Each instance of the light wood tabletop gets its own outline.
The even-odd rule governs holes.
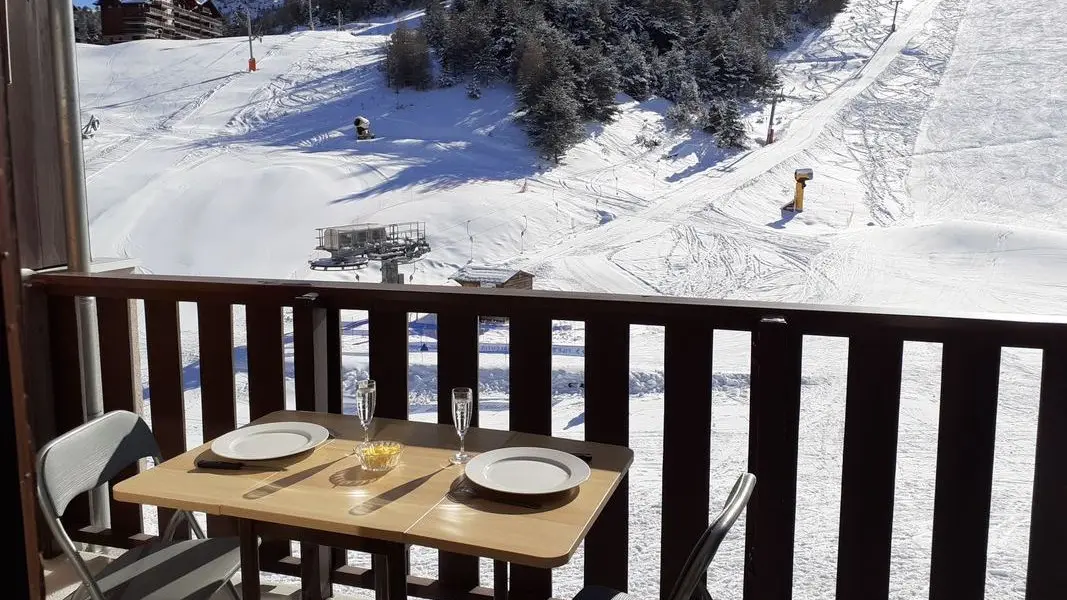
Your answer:
[[[353,451],[364,435],[358,420],[351,416],[299,411],[277,411],[253,423],[300,421],[321,424],[331,432],[331,439],[311,452],[284,459],[255,462],[261,468],[235,471],[198,469],[195,464],[199,458],[218,460],[207,443],[123,481],[113,487],[115,500],[180,509],[386,541],[413,544],[548,569],[566,564],[579,545],[632,463],[633,451],[624,447],[472,427],[466,435],[466,449],[473,454],[503,447],[534,446],[590,455],[591,477],[577,489],[538,505],[520,506],[469,493],[463,477],[463,468],[448,463],[459,442],[452,426],[377,418],[371,431],[375,440],[394,440],[406,445],[397,468],[383,474],[364,471]]]

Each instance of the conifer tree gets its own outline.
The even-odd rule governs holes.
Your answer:
[[[739,104],[735,99],[718,99],[710,103],[707,112],[705,130],[716,135],[718,139],[718,146],[725,148],[740,148],[744,146],[745,136],[745,128],[741,115]]]
[[[441,50],[444,46],[448,24],[448,17],[444,7],[443,0],[430,0],[423,18],[421,27],[426,37],[428,43],[430,47],[436,50]]]
[[[629,35],[624,35],[616,51],[615,62],[619,71],[621,91],[639,101],[645,100],[651,93],[653,78],[650,65],[640,48]]]
[[[565,80],[555,80],[548,84],[534,105],[530,107],[526,120],[530,137],[534,147],[538,149],[541,155],[558,163],[567,149],[580,141],[583,131],[578,104],[572,96]]]

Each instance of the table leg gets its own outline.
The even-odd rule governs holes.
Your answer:
[[[552,570],[512,564],[510,568],[509,579],[509,596],[511,600],[546,600],[552,597]]]
[[[321,600],[332,597],[332,566],[333,558],[331,548],[313,543],[301,542],[300,547],[301,558],[300,560],[302,600]]]
[[[372,555],[372,569],[374,573],[376,600],[407,600],[407,583],[408,549],[406,545],[400,543],[390,544],[385,553],[377,553]]]
[[[494,560],[493,591],[493,596],[494,600],[508,600],[508,573],[509,565],[507,561]]]
[[[240,542],[242,600],[260,600],[259,545],[253,521],[246,519],[239,519],[238,527]]]

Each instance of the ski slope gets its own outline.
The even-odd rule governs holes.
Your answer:
[[[725,154],[705,134],[671,131],[662,120],[669,103],[621,98],[617,121],[598,127],[557,166],[543,165],[527,147],[505,86],[490,88],[475,102],[457,88],[394,94],[381,83],[380,48],[396,19],[350,25],[343,31],[296,32],[253,43],[260,71],[246,73],[247,40],[151,41],[79,49],[82,108],[102,121],[100,132],[85,144],[93,254],[139,258],[148,273],[355,281],[357,274],[309,272],[317,226],[426,220],[432,253],[401,271],[415,284],[439,284],[470,259],[529,270],[544,289],[999,312],[1064,313],[1067,299],[1067,128],[1067,16],[1053,0],[1006,5],[989,0],[904,0],[890,36],[891,1],[853,0],[828,28],[812,31],[779,55],[786,98],[776,108],[777,142],[764,147],[767,107],[753,107],[747,116],[751,140],[746,150]],[[810,338],[805,341],[795,575],[798,598],[833,598],[847,345],[843,339]],[[1008,349],[1003,353],[986,598],[1023,598],[1040,353]],[[909,343],[905,355],[891,585],[894,598],[927,597],[941,349]],[[720,504],[747,455],[748,336],[717,331],[714,349],[712,506]],[[631,344],[632,499],[658,498],[662,424],[662,329],[634,327]],[[631,593],[657,596],[660,506],[639,505],[631,513]],[[582,402],[570,384],[582,381],[582,357],[560,355],[554,359],[555,433],[582,437]],[[481,358],[482,423],[502,428],[507,422],[507,354],[487,353]],[[412,337],[411,386],[414,418],[435,419],[436,354],[413,349],[432,338]],[[715,598],[739,597],[743,535],[733,534],[724,545],[709,585]],[[195,307],[181,305],[188,415],[200,414]],[[345,335],[346,390],[366,374],[365,336]],[[792,196],[794,168],[814,168],[803,214],[778,211]],[[567,598],[581,586],[581,554],[556,574],[554,596]],[[572,349],[585,341],[582,323],[558,323],[553,344]],[[357,114],[369,117],[378,140],[355,144],[351,123]],[[414,572],[432,576],[437,566],[432,552],[413,553]],[[507,330],[490,330],[481,339],[488,349],[507,343]],[[238,397],[247,399],[247,380],[238,349]],[[244,346],[243,311],[235,312],[237,346]],[[361,282],[380,280],[370,267],[358,273]],[[635,143],[638,138],[658,140],[654,148]],[[194,422],[190,445],[201,439]]]

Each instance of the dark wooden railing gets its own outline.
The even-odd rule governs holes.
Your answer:
[[[135,408],[134,358],[130,343],[130,299],[144,300],[152,424],[167,458],[186,449],[177,302],[194,302],[198,307],[204,437],[209,439],[235,427],[232,306],[246,307],[250,411],[252,419],[285,406],[282,307],[293,307],[296,402],[299,409],[341,411],[340,311],[350,309],[369,311],[369,370],[379,386],[379,415],[407,419],[407,313],[437,313],[439,339],[438,388],[442,398],[450,387],[477,381],[479,315],[504,316],[510,320],[510,428],[544,435],[551,432],[551,320],[585,321],[585,432],[589,441],[628,444],[629,326],[641,324],[665,326],[665,386],[660,583],[665,597],[698,536],[708,523],[713,333],[717,328],[752,332],[749,451],[748,462],[759,481],[747,514],[744,592],[745,599],[792,599],[803,335],[844,336],[849,344],[837,578],[837,598],[888,598],[903,347],[905,340],[944,344],[930,585],[930,598],[981,599],[984,593],[1000,356],[1003,347],[1039,348],[1043,354],[1026,598],[1057,598],[1066,590],[1067,498],[1067,319],[992,316],[954,317],[873,309],[528,291],[167,277],[47,275],[29,281],[28,299],[47,306],[52,386],[56,400],[51,435],[81,422],[74,297],[97,297],[103,386],[108,409]],[[629,488],[625,480],[588,536],[585,546],[585,582],[627,589]],[[367,588],[374,579],[370,571],[346,566],[342,553],[314,547],[302,548],[303,565],[290,556],[286,540],[262,545],[262,565],[268,570]],[[441,553],[438,582],[408,577],[409,594],[429,598],[473,598],[491,593],[480,586],[477,559]],[[81,539],[123,547],[143,542],[139,507],[113,502],[111,530],[88,529],[86,506],[75,505],[66,518]],[[551,572],[516,567],[510,584],[542,599],[551,595]],[[232,533],[232,523],[213,518],[208,526],[212,534]]]

